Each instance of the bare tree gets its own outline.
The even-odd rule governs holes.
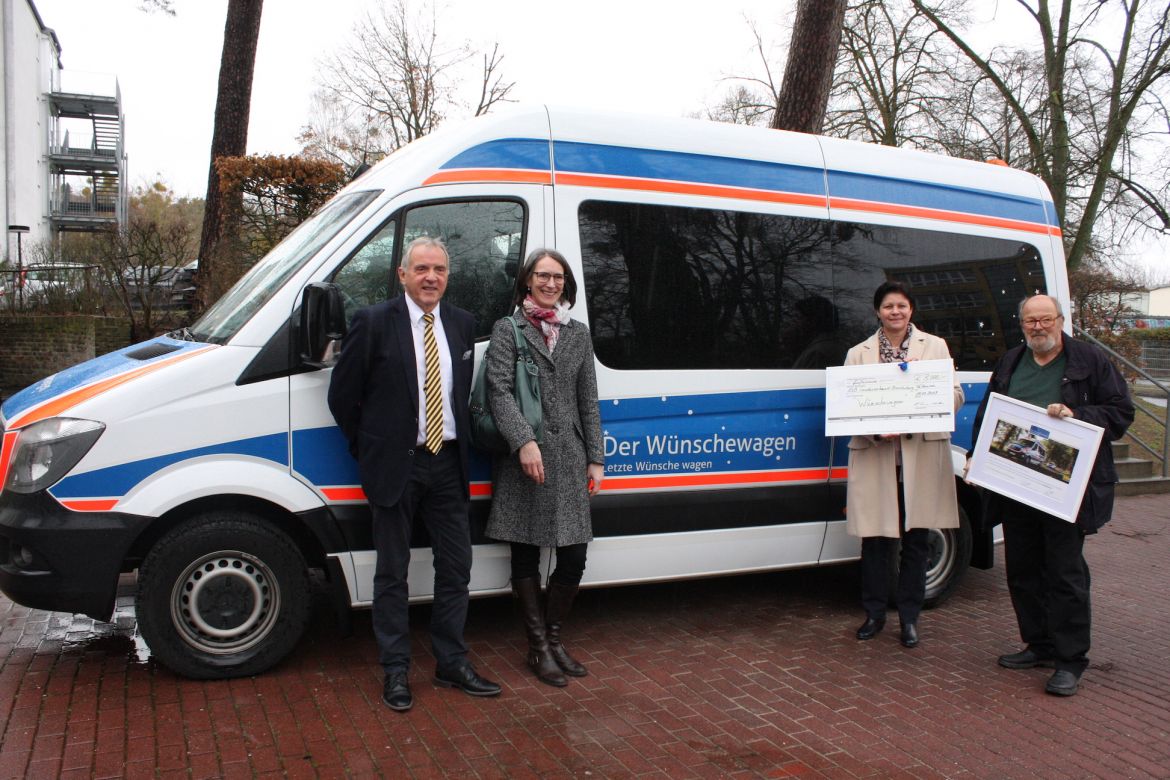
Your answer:
[[[331,91],[319,88],[311,96],[309,121],[302,127],[297,139],[302,145],[302,156],[336,164],[353,174],[364,166],[374,164],[384,157],[389,146],[382,131],[381,123],[374,112],[357,107],[343,100]]]
[[[927,132],[930,114],[938,102],[947,76],[947,64],[941,60],[934,39],[937,33],[926,17],[912,7],[875,0],[858,0],[847,7],[841,45],[842,55],[837,64],[824,133],[893,146],[909,143],[927,147],[934,145]]]
[[[454,112],[481,115],[508,98],[514,84],[505,80],[500,72],[503,58],[496,44],[490,53],[483,53],[478,95],[474,107],[460,102],[458,86],[476,54],[466,41],[449,47],[441,40],[437,26],[437,8],[427,1],[415,12],[409,0],[396,0],[368,16],[354,28],[352,42],[322,63],[321,76],[322,91],[350,113],[331,130],[307,125],[300,135],[307,151],[327,159],[346,152],[333,141],[363,137],[362,162],[374,153],[385,154],[429,133]],[[376,140],[379,149],[367,148]]]
[[[1002,129],[1011,125],[1026,144],[1028,167],[1047,182],[1059,220],[1064,227],[1068,267],[1075,268],[1090,254],[1102,212],[1118,205],[1111,215],[1120,218],[1128,207],[1127,225],[1141,224],[1170,233],[1165,177],[1141,158],[1151,147],[1143,142],[1153,133],[1165,140],[1168,128],[1164,94],[1170,75],[1170,4],[1145,0],[1089,0],[1074,7],[1072,0],[1015,0],[1037,28],[1041,67],[1039,82],[1027,76],[1020,59],[1035,55],[997,48],[983,54],[968,43],[954,17],[932,0],[910,0],[980,73],[972,88],[991,85],[1009,121],[994,122]]]
[[[141,0],[139,9],[148,13],[156,11],[172,16],[177,15],[173,6],[174,0]]]
[[[762,36],[755,22],[748,20],[748,26],[754,39],[753,51],[760,61],[760,76],[739,75],[726,78],[732,84],[717,105],[706,109],[704,113],[708,119],[736,124],[771,126],[780,97],[780,89],[773,76],[771,66],[771,47]]]
[[[225,287],[217,277],[217,268],[225,239],[231,239],[232,232],[227,224],[228,216],[238,211],[238,204],[224,202],[215,161],[221,157],[242,156],[246,150],[252,84],[263,0],[228,0],[210,159],[204,218],[200,243],[197,289],[198,307],[205,308],[221,294]]]
[[[798,0],[795,20],[784,77],[771,124],[771,128],[813,133],[822,132],[842,31],[846,0]]]

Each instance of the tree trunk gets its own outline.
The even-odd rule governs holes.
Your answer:
[[[250,99],[263,0],[228,0],[211,153],[197,276],[197,309],[204,310],[223,292],[225,275],[230,259],[224,249],[233,232],[230,228],[233,214],[238,213],[239,203],[227,203],[221,195],[216,163],[219,157],[245,155],[249,121]]]
[[[773,119],[772,128],[818,134],[822,130],[833,77],[834,66],[838,55],[847,0],[799,0],[779,99]]]

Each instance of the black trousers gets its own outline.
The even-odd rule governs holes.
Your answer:
[[[561,546],[556,548],[556,567],[550,576],[550,580],[572,587],[578,586],[583,576],[586,562],[587,543]],[[523,543],[511,542],[511,575],[513,580],[539,577],[540,546]]]
[[[421,519],[431,537],[434,571],[434,599],[430,624],[431,644],[438,668],[445,671],[459,668],[466,662],[467,650],[463,637],[468,605],[468,589],[472,559],[468,513],[468,496],[461,481],[458,446],[450,441],[435,456],[419,447],[413,460],[410,477],[399,501],[393,506],[371,505],[373,520],[373,536],[377,558],[374,578],[373,625],[379,651],[379,661],[386,672],[409,670],[410,650],[407,571],[410,559],[410,537],[414,517]]]
[[[925,596],[925,580],[929,550],[929,529],[911,529],[902,531],[897,589],[895,598],[900,620],[904,624],[917,622]],[[862,601],[867,617],[883,618],[889,604],[889,574],[891,561],[900,540],[888,537],[865,537],[862,541]]]
[[[1022,504],[1004,499],[1003,519],[1007,581],[1022,640],[1039,656],[1053,659],[1057,667],[1080,675],[1088,665],[1091,623],[1089,570],[1083,555],[1084,532],[1078,526]]]

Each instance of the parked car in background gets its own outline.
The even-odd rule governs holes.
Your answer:
[[[27,266],[18,272],[12,272],[4,281],[3,287],[8,291],[4,297],[5,305],[15,308],[29,310],[49,308],[62,309],[72,309],[84,294],[94,289],[96,282],[96,266],[66,265]]]
[[[172,279],[169,304],[172,309],[190,309],[194,303],[196,290],[195,283],[195,275],[198,269],[198,259],[178,269]]]
[[[139,310],[148,300],[154,310],[190,308],[189,302],[194,296],[194,288],[193,279],[196,262],[183,266],[158,266],[146,268],[139,267],[129,268],[123,272],[124,285],[131,307]]]

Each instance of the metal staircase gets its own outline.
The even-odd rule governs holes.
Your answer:
[[[58,86],[46,95],[50,106],[50,140],[48,157],[50,178],[50,219],[55,233],[66,231],[93,231],[111,228],[123,223],[127,204],[126,157],[123,145],[124,119],[121,108],[120,87],[112,80],[112,94],[102,94],[93,88],[65,89]]]

